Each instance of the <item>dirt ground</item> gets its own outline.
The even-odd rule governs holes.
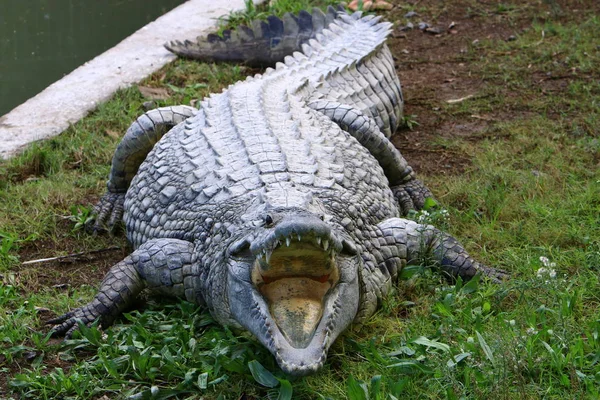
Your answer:
[[[420,8],[425,8],[429,13],[405,18],[405,10],[394,9],[385,17],[395,23],[395,31],[388,44],[394,55],[405,98],[405,116],[414,116],[418,124],[412,130],[402,129],[394,136],[393,141],[416,172],[421,175],[462,174],[470,165],[469,155],[446,150],[435,144],[438,138],[459,138],[463,140],[476,141],[485,138],[487,129],[493,122],[507,118],[517,119],[525,115],[526,110],[515,108],[502,108],[489,111],[486,115],[472,115],[466,118],[440,112],[441,106],[449,100],[458,100],[484,91],[486,85],[498,85],[482,76],[480,68],[483,62],[475,62],[466,55],[471,48],[483,40],[509,41],[530,28],[534,19],[540,23],[552,12],[551,4],[560,11],[560,20],[575,20],[587,10],[600,8],[600,3],[589,1],[555,1],[504,2],[515,5],[516,9],[513,13],[501,12],[500,1],[454,1],[419,0],[406,2]],[[550,79],[538,79],[546,75],[532,67],[530,78],[536,80],[548,91],[558,90],[567,85],[565,81]],[[424,31],[418,29],[419,22],[425,22],[432,27]],[[414,25],[414,29],[402,29],[409,21]],[[489,55],[482,51],[480,57],[485,58]]]
[[[474,95],[486,84],[465,56],[473,42],[485,39],[507,40],[532,22],[529,16],[525,16],[515,26],[508,23],[508,17],[500,14],[478,15],[468,15],[469,3],[458,1],[446,6],[437,17],[421,14],[410,19],[416,29],[402,30],[397,26],[389,45],[397,61],[397,69],[403,88],[405,99],[405,116],[414,116],[418,124],[413,130],[403,129],[394,136],[394,143],[400,150],[409,163],[418,174],[458,174],[464,172],[470,163],[468,155],[446,150],[435,145],[435,139],[459,137],[466,140],[479,140],[489,121],[496,119],[495,115],[486,115],[483,119],[471,118],[464,120],[438,111],[447,100],[455,100]],[[438,29],[439,33],[423,31],[416,28],[420,20]],[[411,3],[424,7],[440,7],[441,1],[416,1]],[[494,8],[495,2],[479,2],[482,8]],[[402,21],[407,21],[402,15],[396,15]]]

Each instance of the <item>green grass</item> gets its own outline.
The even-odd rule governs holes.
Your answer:
[[[271,398],[330,399],[469,399],[492,398],[527,399],[598,398],[600,383],[600,121],[599,18],[589,14],[567,19],[554,2],[551,9],[496,4],[487,8],[475,2],[478,18],[524,18],[530,23],[515,41],[483,40],[461,56],[482,82],[475,97],[458,104],[441,104],[438,114],[456,124],[475,115],[491,117],[476,139],[443,138],[430,145],[467,155],[473,160],[465,173],[450,175],[431,174],[423,178],[449,213],[429,216],[462,241],[476,258],[511,272],[513,279],[502,285],[489,285],[475,280],[450,286],[439,274],[423,268],[409,268],[375,317],[359,330],[350,330],[332,346],[325,368],[316,375],[298,379],[282,375],[269,353],[248,336],[217,326],[208,314],[187,303],[150,300],[146,307],[125,315],[116,326],[101,333],[93,326],[65,344],[48,338],[42,321],[48,318],[46,308],[58,314],[88,301],[100,280],[85,279],[86,274],[101,275],[97,263],[22,265],[36,250],[46,257],[125,245],[122,236],[91,236],[79,228],[92,204],[103,191],[111,157],[121,132],[142,112],[144,99],[136,87],[118,92],[112,100],[56,138],[31,146],[21,155],[0,164],[0,377],[0,397],[43,399],[153,398],[206,399]],[[156,106],[191,102],[255,72],[242,67],[177,61],[150,77],[143,85],[169,88],[170,98],[156,101]],[[419,14],[442,14],[438,10],[420,5]],[[46,283],[73,283],[67,290]]]
[[[314,6],[324,10],[329,6],[337,6],[341,2],[333,0],[282,0],[265,2],[256,6],[252,0],[245,0],[245,10],[234,12],[227,16],[220,18],[221,25],[219,33],[226,29],[232,29],[239,25],[251,26],[252,21],[257,20],[266,20],[268,16],[275,15],[280,17],[289,12],[296,15],[303,10],[311,11]]]

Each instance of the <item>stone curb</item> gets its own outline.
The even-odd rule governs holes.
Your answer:
[[[119,89],[127,87],[140,81],[176,58],[162,46],[169,40],[193,39],[214,29],[218,18],[228,14],[232,11],[244,8],[244,0],[190,0],[138,30],[118,44],[75,70],[0,118],[0,158],[6,158],[15,154],[26,145],[32,142],[56,136],[95,109],[98,104],[107,100]]]

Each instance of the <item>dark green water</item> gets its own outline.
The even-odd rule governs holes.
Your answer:
[[[110,48],[135,31],[178,5],[182,4],[185,0],[0,0],[0,116],[1,116],[95,56]]]

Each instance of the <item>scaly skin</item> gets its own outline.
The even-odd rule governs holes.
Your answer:
[[[206,38],[199,37],[196,42],[188,41],[173,41],[164,45],[168,50],[182,57],[211,62],[216,61],[241,62],[253,66],[271,66],[278,62],[283,61],[285,56],[301,50],[303,44],[314,38],[335,20],[338,11],[344,11],[340,6],[337,10],[330,6],[325,14],[318,8],[312,9],[312,14],[302,10],[297,16],[287,12],[282,19],[270,15],[266,21],[254,21],[250,27],[240,26],[234,31],[224,30],[221,37],[213,33]]]
[[[331,343],[352,323],[360,324],[370,317],[406,264],[431,256],[446,273],[467,279],[479,273],[500,281],[507,275],[475,262],[453,238],[433,228],[400,218],[408,210],[421,207],[430,193],[388,139],[402,116],[402,95],[389,50],[384,42],[391,25],[357,14],[341,16],[300,52],[264,74],[246,80],[202,101],[199,111],[166,109],[162,122],[138,128],[131,127],[114,157],[107,194],[99,204],[98,225],[119,220],[123,209],[127,235],[136,251],[110,271],[93,302],[53,321],[57,333],[71,335],[79,318],[86,325],[99,318],[104,326],[129,305],[143,287],[205,305],[220,324],[249,330],[275,357],[281,368],[289,374],[306,375],[322,367]],[[165,126],[176,125],[158,141]],[[149,152],[140,165],[143,152]]]

